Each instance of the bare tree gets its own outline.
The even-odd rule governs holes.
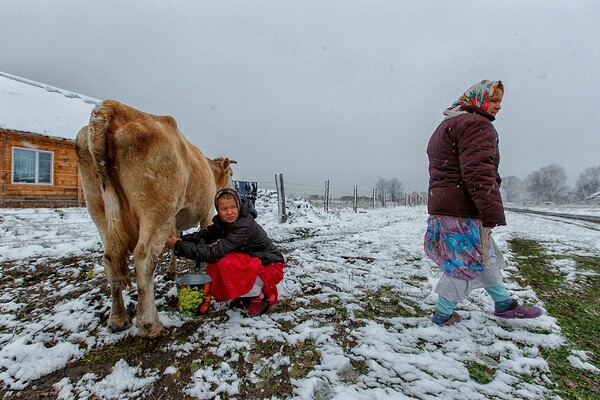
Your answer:
[[[387,180],[381,177],[377,181],[375,185],[375,189],[382,195],[381,199],[382,205],[388,199],[394,202],[398,202],[403,191],[404,190],[403,185],[397,178]]]
[[[385,204],[385,198],[384,198],[387,185],[387,183],[385,179],[381,177],[380,176],[375,185],[375,188],[378,193],[380,201],[382,206]]]
[[[384,178],[380,177],[379,177],[375,185],[375,188],[378,190],[382,190],[386,188],[386,181]]]
[[[595,167],[588,167],[578,176],[575,187],[575,190],[577,198],[582,200],[586,198],[592,194],[600,191],[600,166]]]
[[[539,170],[532,173],[526,178],[526,189],[534,201],[544,201],[559,202],[565,199],[567,196],[568,189],[566,184],[567,176],[563,167],[552,163],[551,165],[544,167]]]
[[[518,177],[514,176],[508,176],[502,178],[501,190],[504,196],[504,200],[507,202],[513,202],[518,201],[521,196],[522,188],[522,181]]]
[[[396,178],[394,178],[387,181],[387,187],[391,197],[391,201],[394,202],[398,202],[402,193],[404,189],[402,183]]]

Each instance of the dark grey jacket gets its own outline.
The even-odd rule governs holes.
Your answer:
[[[213,219],[213,224],[204,229],[194,233],[182,236],[182,240],[176,242],[174,249],[175,255],[198,261],[210,263],[216,262],[230,252],[236,252],[245,253],[260,259],[264,265],[276,262],[284,263],[285,259],[279,250],[268,236],[264,230],[255,220],[258,215],[252,203],[246,199],[242,199],[238,220],[230,224],[222,221],[217,214]]]

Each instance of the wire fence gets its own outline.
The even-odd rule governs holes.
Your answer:
[[[286,193],[293,197],[304,197],[310,200],[323,198],[325,196],[327,180],[323,180],[323,184],[310,184],[285,181],[285,187]],[[355,196],[354,186],[346,187],[328,185],[327,189],[332,200],[346,198],[351,198]],[[359,199],[368,200],[372,201],[375,187],[364,189],[358,187],[358,195]],[[267,181],[258,181],[258,188],[263,189],[277,191],[275,180],[271,182]],[[389,202],[403,204],[404,202],[402,198],[410,194],[406,192],[396,193],[394,201],[390,199],[390,194],[388,193]],[[424,193],[417,194],[424,198]],[[375,195],[378,199],[380,194]]]
[[[18,248],[32,244],[44,246],[53,245],[66,242],[85,240],[92,240],[100,242],[100,237],[86,207],[75,208],[5,208],[0,210],[0,245]]]
[[[12,207],[4,202],[0,202],[3,206],[0,210],[0,245],[18,248],[31,244],[32,240],[43,246],[53,245],[74,240],[95,240],[100,242],[100,236],[86,207],[79,201],[56,200],[56,206],[50,206],[34,207],[41,199],[22,200],[19,207]],[[290,207],[293,203],[294,199],[303,198],[315,207],[328,211],[350,208],[357,212],[365,212],[370,209],[408,205],[406,201],[391,201],[383,202],[379,199],[367,196],[358,196],[356,187],[349,190],[339,187],[329,187],[330,198],[325,202],[325,180],[323,185],[288,182],[285,183],[285,203]],[[272,182],[258,181],[259,195],[271,192],[278,193],[275,180]],[[306,193],[313,193],[322,191],[322,195],[306,195]]]
[[[399,193],[391,197],[372,188],[366,190],[359,190],[358,186],[346,187],[329,185],[327,179],[320,184],[316,184],[292,182],[285,181],[285,192],[287,198],[305,198],[316,207],[325,206],[326,198],[329,205],[335,208],[353,207],[366,208],[371,208],[391,206],[424,204],[425,199],[422,194]],[[80,207],[85,206],[84,199],[75,197],[77,192],[72,193],[46,195],[42,193],[33,193],[27,194],[27,190],[23,190],[21,196],[0,194],[0,207],[26,208],[41,207]],[[276,179],[270,181],[257,181],[258,189],[277,192]],[[66,191],[78,191],[81,186],[66,186],[54,185],[52,189],[62,189]]]

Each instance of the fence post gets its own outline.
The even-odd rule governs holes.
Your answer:
[[[354,187],[354,199],[353,208],[355,213],[357,213],[358,205],[358,187],[356,184]]]
[[[287,218],[287,215],[285,201],[285,192],[284,185],[283,174],[275,174],[275,180],[277,191],[278,198],[278,202],[279,222],[282,223],[286,222]]]
[[[374,187],[373,190],[372,205],[373,209],[375,209],[375,204],[376,200],[375,196],[376,190]]]
[[[329,180],[325,180],[325,185],[324,204],[324,208],[325,212],[328,212],[329,210]]]

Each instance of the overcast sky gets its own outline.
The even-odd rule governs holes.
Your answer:
[[[430,135],[442,119],[442,111],[473,84],[483,79],[502,80],[507,91],[495,125],[500,135],[501,175],[522,177],[553,162],[565,167],[571,186],[585,167],[600,166],[600,55],[600,2],[595,0],[475,1],[360,1],[356,0],[246,1],[164,1],[0,0],[0,71],[100,99],[115,99],[150,113],[174,115],[181,131],[209,157],[227,156],[238,161],[233,178],[258,181],[273,186],[275,173],[283,173],[290,192],[320,191],[328,178],[333,196],[351,194],[357,184],[361,193],[369,194],[378,178],[398,178],[407,190],[426,190],[428,177],[425,149]]]

